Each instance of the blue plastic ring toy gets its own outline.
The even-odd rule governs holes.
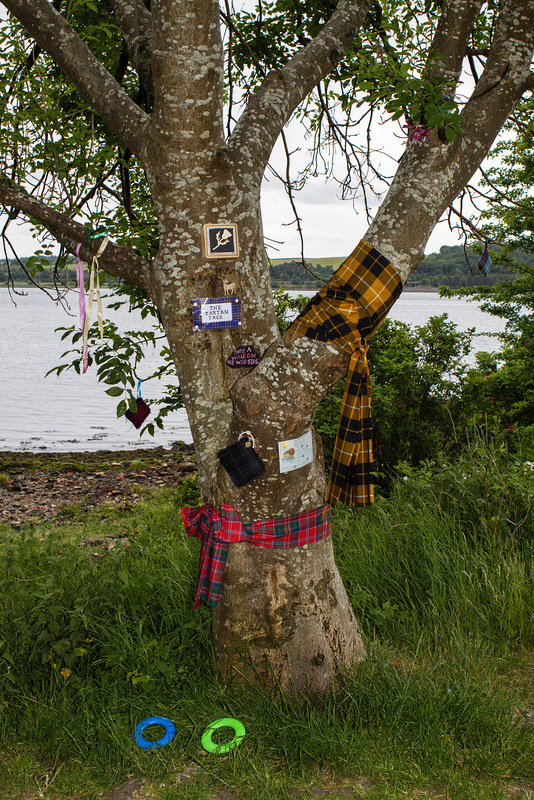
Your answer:
[[[160,717],[150,717],[137,724],[133,737],[137,745],[143,749],[151,749],[164,747],[171,742],[175,735],[176,730],[174,724],[168,719]],[[165,733],[163,737],[156,741],[147,741],[142,735],[142,731],[152,725],[159,725],[165,728]]]
[[[240,744],[245,735],[245,727],[240,721],[230,718],[221,718],[211,723],[203,733],[201,741],[202,745],[206,751],[216,754],[223,754]],[[217,729],[222,727],[228,727],[233,728],[235,734],[233,739],[227,743],[216,745],[212,740],[212,733]]]

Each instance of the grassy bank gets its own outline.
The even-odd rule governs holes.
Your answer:
[[[180,508],[199,500],[195,479],[186,479],[179,488],[146,491],[130,513],[102,506],[71,525],[33,524],[20,531],[1,529],[0,678],[0,793],[3,799],[93,800],[125,781],[142,780],[138,796],[152,800],[315,797],[487,799],[530,796],[534,789],[534,745],[532,728],[525,723],[534,704],[532,677],[534,642],[534,543],[528,498],[524,499],[526,512],[503,510],[503,491],[529,485],[529,462],[520,466],[501,453],[479,446],[456,462],[435,464],[399,477],[391,496],[362,511],[341,507],[334,512],[333,533],[338,564],[364,633],[369,657],[320,708],[294,705],[285,698],[266,700],[258,690],[224,689],[215,679],[209,636],[209,612],[193,613],[191,603],[198,561],[198,543],[187,538],[180,521]],[[225,757],[205,753],[199,741],[206,725],[221,716],[241,719],[247,732],[243,743]],[[157,751],[140,750],[131,737],[136,724],[149,716],[162,716],[176,723],[173,743]],[[493,492],[484,495],[484,480]]]

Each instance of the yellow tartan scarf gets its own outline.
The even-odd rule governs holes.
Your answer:
[[[289,327],[289,331],[321,341],[332,341],[350,354],[350,358],[326,501],[333,505],[340,501],[350,505],[366,505],[373,502],[373,472],[371,406],[371,383],[367,357],[367,341],[385,318],[389,310],[402,291],[402,282],[399,274],[387,259],[369,244],[361,241],[353,252],[335,273],[330,280],[307,305],[302,313]]]

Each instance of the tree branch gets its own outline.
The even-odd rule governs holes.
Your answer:
[[[124,36],[130,57],[139,76],[140,81],[145,91],[149,106],[153,104],[154,93],[151,56],[152,52],[152,15],[141,0],[112,0],[113,12],[118,25]]]
[[[534,4],[529,0],[504,0],[496,25],[493,38],[484,70],[472,94],[462,112],[465,122],[465,131],[463,136],[459,136],[453,147],[462,148],[462,157],[473,162],[472,174],[480,162],[481,149],[487,152],[513,108],[528,86],[532,56],[534,49]]]
[[[0,0],[13,16],[21,22],[40,47],[49,54],[84,97],[95,109],[109,127],[134,153],[138,152],[140,139],[151,120],[128,96],[89,49],[74,30],[47,0]]]
[[[483,0],[445,0],[439,20],[434,39],[430,48],[427,65],[428,75],[446,84],[451,84],[455,86],[460,76],[463,60],[466,54],[468,42],[472,32],[473,25],[483,3]]]
[[[25,190],[16,186],[5,176],[0,174],[0,203],[10,216],[16,216],[15,212],[21,212],[26,216],[37,220],[46,227],[65,248],[74,255],[78,244],[86,240],[89,232],[85,226],[59,212],[28,194]],[[101,267],[113,275],[146,290],[148,285],[147,278],[151,264],[127,248],[116,244],[110,241],[100,259]],[[80,251],[81,257],[88,261],[96,254],[91,248],[83,246]]]
[[[454,207],[454,205],[449,206],[448,218],[449,228],[452,230],[460,228],[466,242],[468,234],[470,233],[481,242],[488,242],[488,237],[485,231],[475,225],[472,220],[467,217]],[[460,221],[460,225],[453,225],[451,219],[453,213]],[[503,246],[503,243],[492,238],[490,243]]]
[[[463,109],[464,131],[450,144],[441,142],[437,134],[432,132],[423,146],[407,149],[387,195],[364,238],[390,260],[405,280],[416,268],[421,261],[428,238],[440,217],[463,189],[488,153],[494,140],[520,97],[529,74],[534,46],[534,4],[529,0],[503,0],[485,68],[470,98]]]
[[[218,150],[224,145],[223,109],[224,101],[224,57],[220,29],[219,4],[213,0],[157,0],[153,5],[154,30],[153,47],[154,105],[152,136],[152,145],[158,148],[163,140],[166,147],[172,147],[185,152],[207,153],[211,148]],[[203,113],[194,113],[200,104],[203,108]]]
[[[277,138],[294,111],[311,90],[333,69],[352,42],[369,9],[370,0],[340,0],[334,12],[319,34],[301,50],[281,69],[270,72],[257,92],[251,96],[244,111],[228,141],[229,150],[238,177],[240,173],[245,181],[253,180],[258,186]]]

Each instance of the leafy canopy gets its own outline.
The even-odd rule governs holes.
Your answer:
[[[54,208],[95,228],[102,224],[112,239],[150,260],[158,248],[157,222],[143,171],[133,154],[112,133],[47,54],[41,51],[16,19],[0,20],[0,118],[3,133],[0,139],[0,178],[22,187]],[[440,0],[386,0],[374,3],[357,37],[326,80],[312,92],[295,114],[312,135],[316,156],[324,144],[334,144],[342,151],[347,168],[346,186],[355,190],[362,182],[386,179],[373,164],[368,132],[375,116],[438,128],[442,136],[451,142],[462,128],[459,106],[448,96],[453,89],[439,73],[439,54],[431,48],[442,9]],[[220,5],[225,52],[229,133],[249,93],[255,89],[268,71],[279,68],[317,35],[336,7],[334,0],[276,0],[258,3],[254,10],[234,11],[229,2]],[[54,4],[98,59],[136,103],[151,113],[151,93],[132,62],[107,0],[55,0]],[[126,285],[113,283],[111,288],[133,306],[142,307],[155,319],[150,341],[142,334],[131,332],[127,341],[108,325],[106,343],[96,345],[96,331],[91,330],[94,360],[110,394],[118,398],[118,414],[133,404],[134,366],[128,366],[128,360],[141,361],[143,346],[152,345],[161,334],[155,309],[146,296]],[[482,51],[489,43],[497,4],[489,3],[478,16],[472,35],[472,46]],[[37,279],[40,271],[49,269],[50,241],[42,227],[35,223],[36,235],[44,236],[44,245],[29,262],[29,273]],[[5,251],[10,255],[9,219],[3,231]],[[79,348],[78,330],[62,331]],[[57,266],[64,266],[69,254],[60,249]],[[362,131],[364,146],[355,146],[356,134]],[[70,366],[80,369],[79,349]],[[331,167],[325,161],[322,168],[330,175]],[[313,172],[319,169],[315,158]]]

